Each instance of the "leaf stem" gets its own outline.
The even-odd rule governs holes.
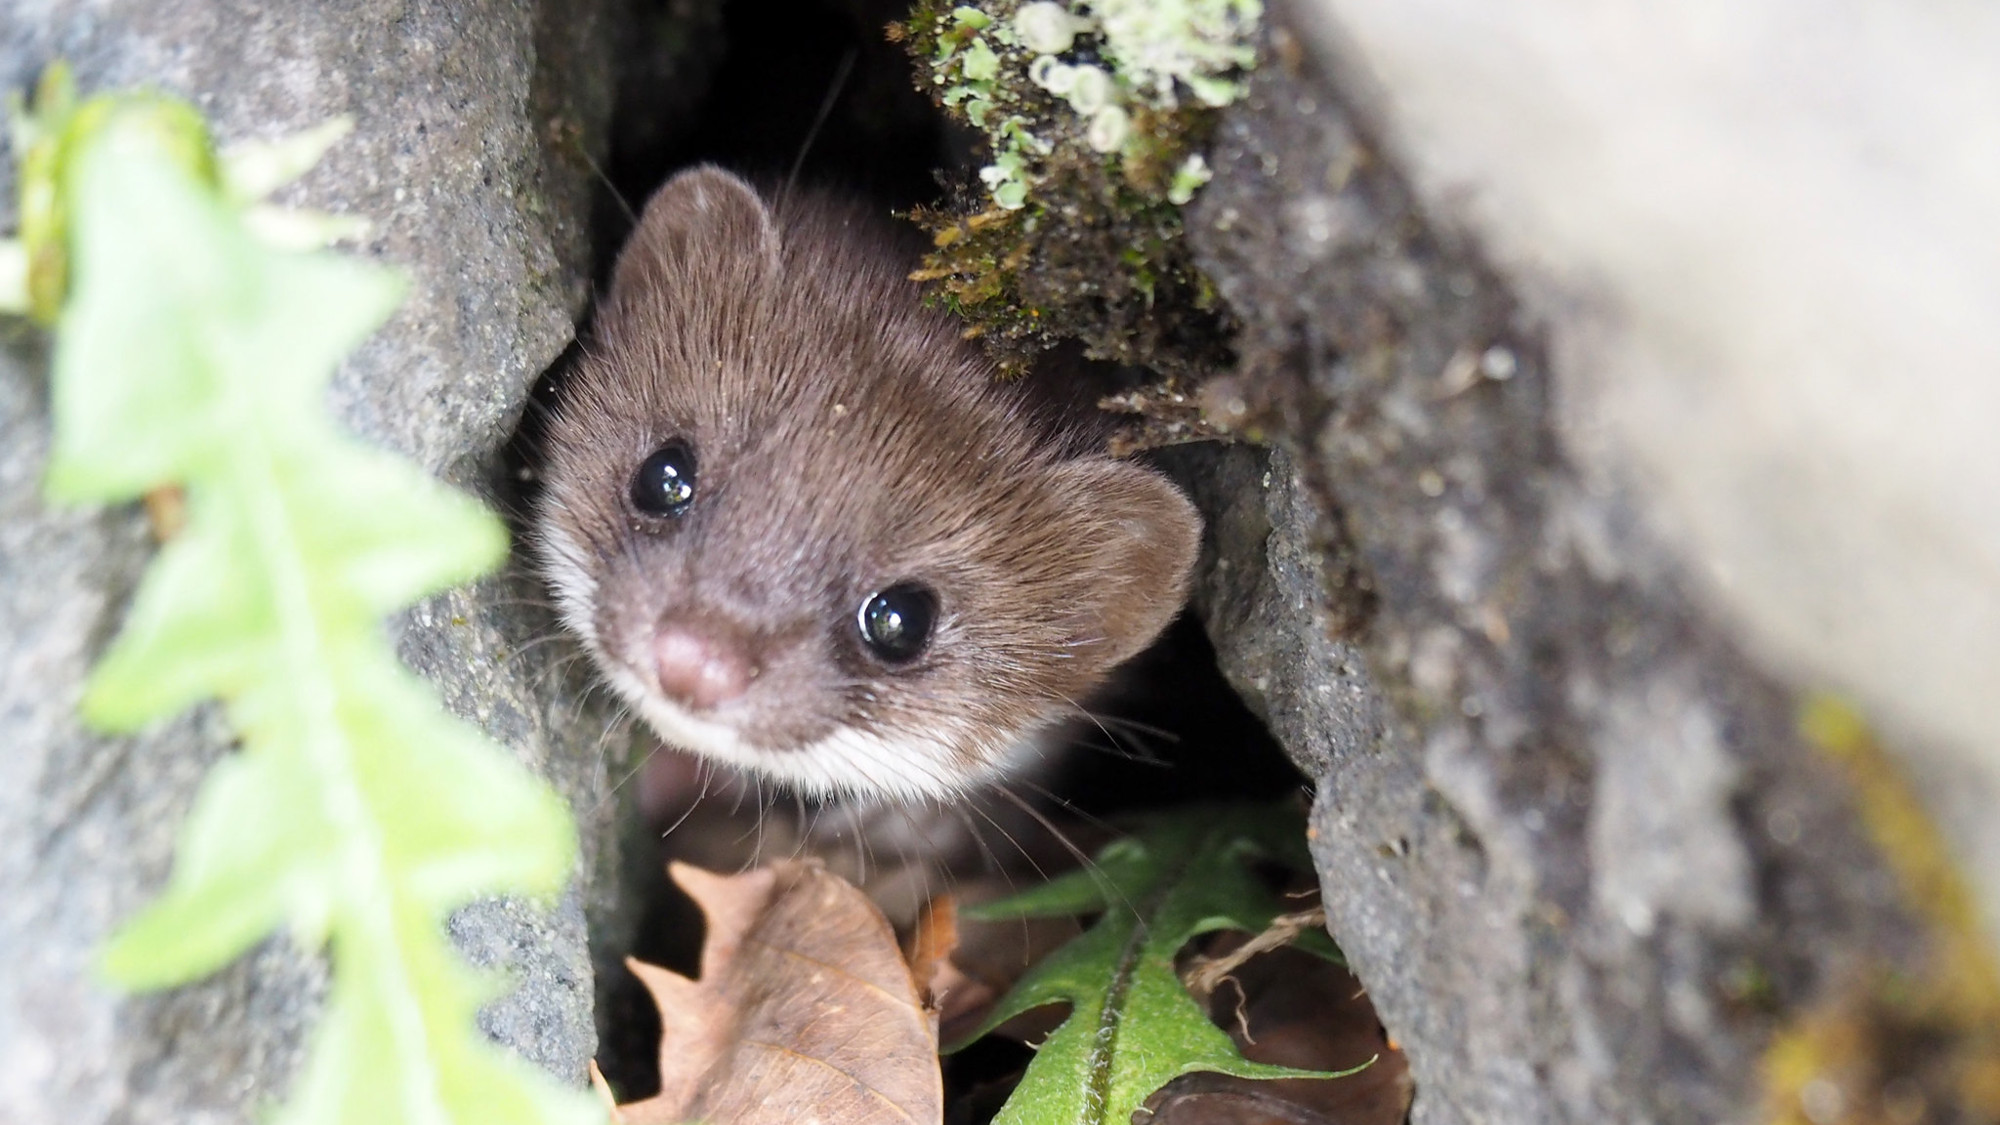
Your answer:
[[[1148,912],[1139,916],[1119,953],[1113,977],[1107,988],[1099,1013],[1087,1064],[1087,1090],[1085,1099],[1090,1125],[1099,1125],[1106,1120],[1117,1039],[1124,1012],[1125,1002],[1138,966],[1144,955],[1149,929],[1147,918],[1158,904],[1156,900],[1148,903]]]
[[[341,687],[330,671],[343,663],[329,650],[321,624],[324,594],[307,576],[291,506],[278,485],[284,468],[262,425],[247,425],[233,444],[231,482],[236,484],[258,548],[260,568],[269,578],[286,668],[280,682],[306,736],[301,740],[304,759],[317,780],[320,804],[337,830],[338,852],[334,859],[343,910],[332,937],[338,943],[354,942],[356,956],[341,958],[346,973],[362,971],[391,1028],[393,1058],[434,1060],[418,992],[397,940],[396,912],[402,900],[388,872],[382,828],[355,778],[356,753],[346,738],[340,712]],[[450,1121],[435,1066],[426,1065],[399,1084],[407,1122]],[[256,417],[258,403],[232,402],[238,417]],[[232,399],[243,394],[241,387],[232,387]]]

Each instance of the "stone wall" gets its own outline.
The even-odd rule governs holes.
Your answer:
[[[368,216],[375,226],[359,252],[399,267],[412,281],[405,306],[336,376],[332,404],[351,429],[478,493],[500,496],[500,456],[538,376],[568,344],[589,288],[590,159],[603,153],[612,101],[616,5],[469,0],[446,4],[276,5],[226,0],[123,0],[10,7],[0,18],[0,87],[23,91],[52,59],[68,58],[84,91],[150,85],[193,100],[224,142],[277,136],[347,113],[358,126],[286,199],[299,205]],[[112,634],[153,545],[137,510],[49,510],[38,497],[49,432],[43,345],[21,332],[0,353],[0,717],[9,744],[0,761],[0,1101],[10,1122],[246,1121],[284,1096],[325,985],[323,965],[280,938],[211,979],[156,996],[118,996],[95,981],[91,961],[107,934],[160,891],[196,783],[230,738],[213,711],[199,711],[135,739],[106,738],[80,730],[73,715],[83,676]],[[552,914],[505,902],[469,908],[453,920],[453,933],[476,962],[504,966],[521,986],[483,1015],[491,1033],[567,1080],[580,1081],[595,1043],[588,919],[615,934],[616,809],[605,778],[623,755],[602,705],[583,702],[585,681],[557,667],[558,647],[527,643],[554,630],[537,583],[517,569],[433,600],[394,623],[405,659],[443,688],[447,701],[564,791],[583,824],[586,851],[573,890]],[[11,161],[0,194],[12,207]]]

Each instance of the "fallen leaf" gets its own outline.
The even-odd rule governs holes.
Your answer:
[[[588,1062],[587,1074],[592,1091],[600,1100],[614,1122],[622,1123],[622,1118],[619,1114],[615,1096],[594,1058]]]
[[[1011,878],[989,877],[961,882],[954,904],[955,943],[929,983],[939,1012],[940,1040],[949,1043],[965,1039],[982,1024],[996,1002],[1026,973],[1042,960],[1084,931],[1075,916],[983,921],[965,916],[966,909],[976,911],[981,903],[999,900],[1019,889]],[[1019,1015],[994,1032],[1025,1042],[1038,1042],[1061,1023],[1062,1011],[1045,1008]]]
[[[924,997],[927,1008],[934,1011],[938,1008],[941,978],[950,965],[950,957],[959,944],[956,901],[952,895],[946,893],[931,900],[919,916],[909,939],[906,957],[911,973]]]
[[[656,1000],[663,1026],[660,1051],[661,1093],[617,1108],[617,1119],[625,1125],[671,1125],[696,1120],[731,1125],[785,1123],[930,1125],[942,1119],[942,1092],[933,1024],[888,922],[864,895],[813,860],[784,862],[736,876],[723,876],[675,863],[672,876],[701,907],[709,923],[698,982],[636,960],[627,963]]]
[[[1187,991],[1175,971],[1174,958],[1191,938],[1226,928],[1259,933],[1284,910],[1251,873],[1251,861],[1286,861],[1302,851],[1296,811],[1284,805],[1202,806],[1152,817],[1135,833],[1099,850],[1094,866],[965,914],[987,920],[1094,913],[1098,919],[1083,934],[1034,966],[989,1013],[977,1033],[984,1034],[1022,1013],[1053,1004],[1068,1004],[1069,1014],[1052,1034],[1040,1041],[1016,1091],[996,1120],[996,1125],[1032,1125],[1054,1121],[1104,1125],[1130,1120],[1146,1099],[1174,1078],[1201,1071],[1264,1079],[1344,1077],[1248,1060]]]

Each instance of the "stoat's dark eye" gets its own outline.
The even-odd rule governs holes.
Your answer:
[[[888,587],[870,596],[862,603],[858,615],[858,625],[863,642],[875,656],[891,664],[906,663],[920,655],[927,646],[936,618],[937,598],[931,590],[917,583],[903,582]]]
[[[682,442],[673,440],[652,453],[640,466],[631,481],[630,498],[636,509],[645,514],[664,517],[678,517],[686,512],[695,498],[696,460],[690,447]]]

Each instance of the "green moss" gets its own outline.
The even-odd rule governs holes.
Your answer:
[[[1202,154],[1220,107],[1240,94],[1240,75],[1254,55],[1248,39],[1262,10],[1255,0],[1175,0],[1167,3],[986,0],[974,7],[922,0],[897,32],[918,62],[923,87],[943,108],[984,134],[990,160],[949,206],[915,213],[935,244],[918,277],[932,283],[936,301],[965,317],[1007,368],[1019,371],[1056,337],[1077,337],[1096,358],[1147,365],[1176,376],[1227,363],[1226,327],[1211,285],[1195,269],[1183,239],[1181,209],[1209,177]]]

